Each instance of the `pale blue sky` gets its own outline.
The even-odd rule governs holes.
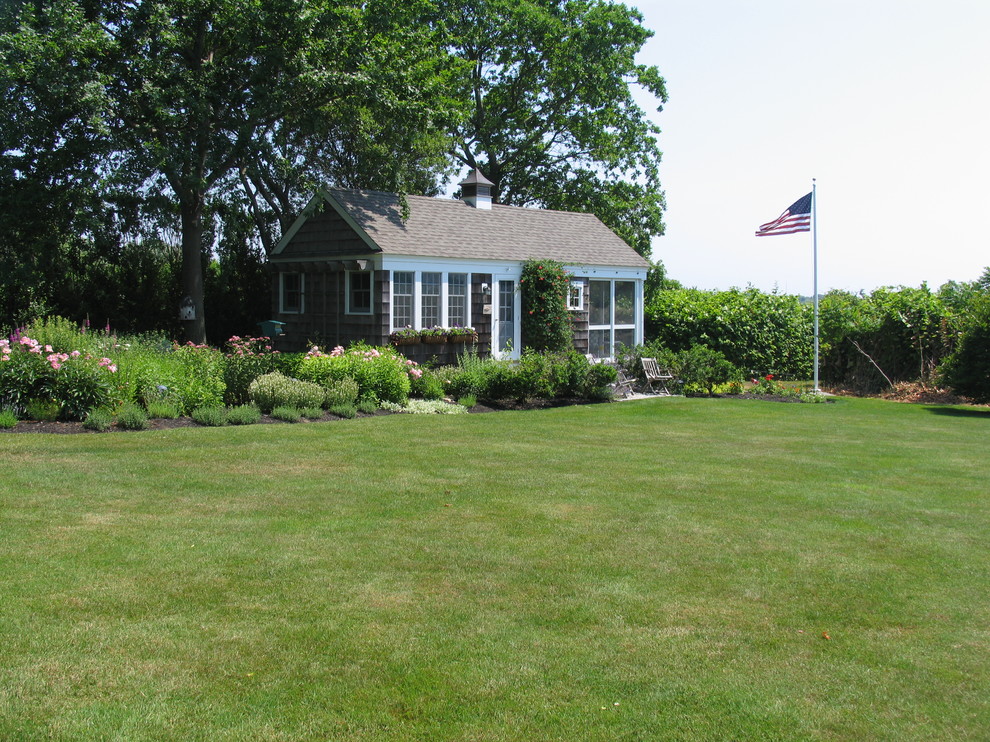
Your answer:
[[[655,118],[662,130],[662,180],[668,203],[666,235],[654,241],[654,256],[664,262],[671,277],[698,288],[755,287],[805,295],[812,294],[812,244],[810,234],[755,238],[757,225],[771,220],[811,188],[813,176],[818,184],[819,287],[869,291],[881,285],[938,286],[948,280],[975,280],[990,262],[990,241],[985,227],[990,171],[990,0],[822,0],[804,3],[779,0],[629,0],[645,15],[645,25],[656,32],[639,61],[657,65],[668,82],[669,102]]]

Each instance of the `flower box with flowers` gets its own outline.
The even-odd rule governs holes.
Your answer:
[[[473,327],[454,327],[449,330],[447,336],[447,341],[451,343],[458,343],[477,342],[478,337],[477,332]]]
[[[391,332],[390,337],[390,342],[394,345],[398,346],[407,345],[419,344],[421,340],[420,332],[408,327]]]
[[[436,326],[431,328],[422,330],[420,334],[423,343],[434,344],[444,343],[447,341],[448,331],[446,328]]]

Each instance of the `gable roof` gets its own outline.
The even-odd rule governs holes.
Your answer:
[[[523,261],[530,258],[552,259],[562,263],[648,268],[649,263],[592,214],[493,205],[490,210],[475,208],[461,201],[420,196],[406,196],[409,209],[408,219],[402,221],[402,209],[398,195],[392,193],[322,188],[275,248],[274,254],[280,253],[312,212],[313,202],[320,198],[335,209],[359,234],[366,243],[385,254],[459,259]]]

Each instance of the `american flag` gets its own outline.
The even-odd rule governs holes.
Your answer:
[[[788,234],[805,231],[810,231],[811,225],[812,193],[809,193],[798,200],[773,221],[761,225],[754,235],[761,236]]]

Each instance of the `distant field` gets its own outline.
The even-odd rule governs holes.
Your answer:
[[[987,740],[990,720],[990,411],[846,399],[830,406],[671,398],[527,412],[456,416],[391,416],[332,423],[62,436],[0,434],[0,740],[14,740]]]

